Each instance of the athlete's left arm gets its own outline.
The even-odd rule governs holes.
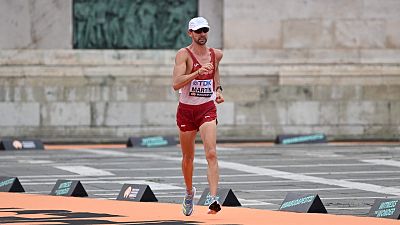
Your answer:
[[[221,86],[220,76],[219,69],[219,64],[223,56],[223,52],[221,50],[217,49],[215,49],[215,55],[216,59],[215,66],[215,75],[214,79],[215,83],[215,87]],[[220,103],[224,102],[224,99],[222,93],[222,89],[218,88],[220,89],[216,90],[216,103],[220,104]]]

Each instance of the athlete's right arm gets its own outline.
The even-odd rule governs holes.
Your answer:
[[[175,60],[175,64],[173,72],[173,82],[172,87],[173,85],[174,90],[178,90],[183,87],[194,79],[199,75],[199,71],[195,71],[195,72],[189,74],[185,74],[187,69],[187,65],[188,55],[185,50],[186,49],[180,49],[177,53]]]

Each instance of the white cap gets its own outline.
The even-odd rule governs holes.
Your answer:
[[[208,22],[205,18],[201,17],[196,17],[192,19],[189,22],[188,26],[188,30],[198,30],[198,29],[206,27],[209,28]]]

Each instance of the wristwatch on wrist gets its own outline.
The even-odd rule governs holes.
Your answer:
[[[216,91],[220,90],[222,93],[223,89],[222,86],[217,86]]]

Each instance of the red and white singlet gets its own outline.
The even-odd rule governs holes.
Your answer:
[[[200,75],[185,86],[181,88],[180,93],[179,102],[184,104],[191,105],[199,105],[210,101],[214,101],[216,98],[214,77],[215,75],[215,53],[213,49],[209,47],[211,58],[210,64],[211,62],[214,68],[210,73]],[[191,56],[193,62],[191,74],[202,67],[202,66],[198,61],[192,52],[187,48],[185,48]]]

